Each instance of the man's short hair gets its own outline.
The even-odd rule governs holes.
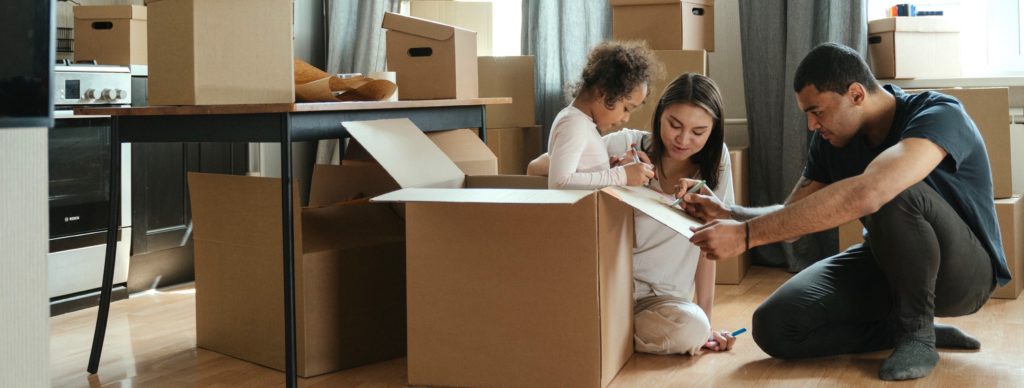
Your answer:
[[[855,82],[861,83],[870,92],[874,92],[880,88],[868,66],[859,53],[847,46],[835,43],[824,43],[811,50],[800,63],[795,74],[793,88],[798,93],[808,85],[812,85],[820,92],[831,91],[844,96],[850,85]]]

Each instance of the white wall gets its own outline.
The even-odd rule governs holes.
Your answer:
[[[742,64],[742,57],[740,33],[739,0],[716,0],[715,5],[715,51],[709,54],[709,75],[718,84],[723,96],[726,119],[746,119],[746,112]],[[730,147],[749,145],[746,124],[726,124],[726,142]]]
[[[47,128],[0,129],[0,193],[0,313],[0,387],[49,387],[49,307],[47,294],[48,208]]]

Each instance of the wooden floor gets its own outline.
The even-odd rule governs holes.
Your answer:
[[[195,348],[194,292],[189,286],[136,296],[112,305],[107,338],[99,374],[91,377],[85,372],[96,312],[95,308],[51,318],[51,371],[53,385],[57,387],[244,387],[283,386],[282,373],[213,352]],[[770,358],[755,345],[749,335],[743,335],[731,352],[697,357],[634,355],[612,383],[613,387],[761,386],[887,386],[877,379],[877,368],[888,352],[882,352],[799,361],[782,361]],[[927,378],[897,384],[903,386],[1024,387],[1024,301],[992,300],[978,313],[971,316],[939,321],[957,325],[979,338],[983,342],[982,351],[972,352],[940,350],[941,360],[935,371]],[[728,329],[750,327],[751,314],[758,304],[791,275],[781,270],[754,266],[742,285],[717,287],[714,327]],[[397,387],[405,385],[405,359],[395,360],[299,381],[301,387]]]

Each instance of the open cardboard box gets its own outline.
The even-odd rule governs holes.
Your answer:
[[[540,177],[466,175],[409,120],[399,119],[343,123],[348,131],[403,189],[372,199],[377,202],[405,202],[406,217],[408,329],[408,384],[413,385],[468,386],[607,386],[632,354],[632,287],[633,211],[640,210],[685,235],[696,222],[686,219],[648,193],[631,188],[611,187],[596,191],[507,189],[519,182],[544,180]]]
[[[400,357],[405,353],[405,253],[403,220],[390,206],[365,201],[341,202],[360,195],[369,196],[394,189],[384,183],[374,187],[365,182],[381,182],[372,166],[316,166],[311,190],[311,206],[299,208],[298,193],[294,194],[295,287],[297,348],[297,371],[300,376],[307,377]],[[281,220],[281,179],[213,174],[189,173],[189,186],[194,226],[197,346],[279,370],[284,370],[282,241]]]

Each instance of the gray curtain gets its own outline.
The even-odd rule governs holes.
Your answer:
[[[795,71],[800,61],[814,46],[826,42],[835,42],[847,45],[866,55],[867,37],[866,0],[739,0],[743,69],[748,126],[750,134],[750,167],[751,203],[756,206],[780,203],[787,197],[801,175],[810,137],[804,114],[797,106],[792,86]],[[835,229],[803,237],[793,244],[779,243],[756,248],[752,256],[754,263],[786,267],[793,272],[801,270],[816,261],[836,253],[838,244]]]
[[[326,43],[327,65],[325,70],[329,73],[358,73],[367,74],[371,72],[384,71],[386,67],[385,56],[385,31],[381,27],[384,11],[399,13],[402,0],[322,0],[325,2],[326,24],[325,28],[327,32]],[[316,164],[338,164],[339,146],[338,140],[321,140],[318,144]]]
[[[535,55],[536,113],[536,121],[542,125],[544,132],[543,149],[547,147],[547,135],[554,118],[570,101],[565,92],[565,87],[577,80],[585,64],[588,51],[597,44],[611,36],[611,9],[606,0],[522,0],[522,50],[525,55]]]

